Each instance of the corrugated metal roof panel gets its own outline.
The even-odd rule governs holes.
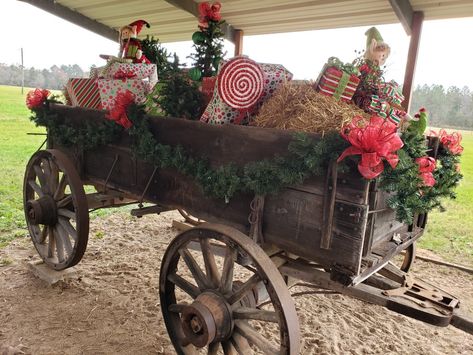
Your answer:
[[[235,28],[243,30],[245,34],[252,35],[322,29],[385,24],[399,22],[388,0],[296,0],[292,1],[284,0],[221,0],[223,18]],[[197,21],[195,17],[185,11],[175,7],[163,0],[56,0],[62,5],[67,7],[103,24],[116,29],[139,18],[145,19],[153,26],[149,29],[143,29],[141,35],[153,34],[163,42],[190,40],[192,34],[197,28]],[[423,11],[426,20],[473,16],[473,0],[410,0],[414,11]]]

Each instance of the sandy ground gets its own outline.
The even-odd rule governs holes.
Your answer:
[[[92,220],[88,250],[80,264],[75,267],[76,276],[52,287],[32,275],[27,266],[28,261],[38,259],[29,239],[16,241],[0,252],[0,259],[12,261],[8,265],[0,266],[0,354],[175,354],[161,316],[157,289],[159,266],[166,246],[176,233],[171,227],[172,220],[181,218],[175,211],[158,216],[146,216],[140,219],[134,219],[125,214],[118,213],[102,219]],[[295,296],[303,340],[301,354],[473,354],[473,336],[451,327],[439,328],[402,316],[380,307],[337,294],[317,294]],[[440,286],[460,298],[465,309],[473,314],[473,275],[449,268],[417,261],[414,270],[415,275]],[[292,288],[291,293],[307,291],[303,286]]]

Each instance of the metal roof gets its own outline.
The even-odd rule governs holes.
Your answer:
[[[409,27],[412,11],[422,11],[426,20],[473,16],[473,0],[311,0],[221,0],[223,18],[235,29],[242,29],[245,35],[253,35],[321,29],[385,24],[402,22],[403,14],[408,16],[403,25]],[[192,34],[197,28],[197,22],[195,17],[198,1],[188,0],[30,0],[20,0],[42,8],[74,22],[71,18],[76,15],[84,27],[113,39],[117,29],[137,19],[144,19],[150,23],[151,29],[144,28],[140,35],[143,37],[149,34],[158,37],[162,43],[189,40]]]

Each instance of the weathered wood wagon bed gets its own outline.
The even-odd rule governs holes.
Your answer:
[[[160,272],[160,294],[162,311],[170,337],[178,353],[191,353],[201,348],[207,348],[209,353],[217,353],[221,347],[224,352],[246,354],[257,350],[266,353],[297,353],[300,343],[297,316],[288,289],[298,279],[319,287],[339,291],[437,325],[453,324],[473,334],[472,325],[458,314],[459,302],[454,296],[407,274],[414,257],[416,240],[423,234],[427,215],[416,216],[412,226],[396,222],[394,211],[386,206],[387,194],[377,189],[377,184],[363,179],[356,173],[338,174],[335,164],[331,165],[325,177],[307,179],[303,185],[288,187],[274,195],[239,194],[228,201],[208,198],[194,180],[175,171],[159,169],[138,159],[130,148],[130,137],[125,134],[118,143],[89,151],[61,146],[48,135],[47,148],[34,154],[27,166],[24,184],[25,214],[32,239],[44,262],[57,269],[63,269],[77,264],[85,252],[88,236],[89,210],[132,203],[139,205],[130,212],[136,216],[180,208],[209,223],[200,224],[178,235],[170,244],[164,256]],[[231,162],[241,167],[247,163],[286,154],[293,135],[286,131],[238,126],[212,126],[187,120],[150,117],[151,129],[158,142],[172,146],[180,145],[193,157],[206,157],[214,168]],[[69,125],[103,120],[105,112],[53,105],[49,109]],[[402,256],[399,268],[392,261],[397,255]],[[83,192],[86,185],[95,186],[95,192]]]

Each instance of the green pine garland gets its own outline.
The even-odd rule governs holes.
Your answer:
[[[194,158],[187,153],[182,146],[172,146],[158,143],[149,127],[149,122],[144,113],[143,106],[131,105],[126,113],[134,125],[127,131],[132,139],[132,150],[137,157],[159,168],[174,169],[182,174],[193,178],[203,190],[206,196],[228,200],[240,192],[262,195],[276,193],[284,187],[303,183],[308,177],[324,175],[330,162],[336,159],[349,144],[336,132],[327,134],[321,139],[315,140],[302,133],[295,133],[286,155],[249,163],[241,168],[231,163],[213,169],[207,160]],[[411,224],[415,213],[425,213],[437,207],[441,207],[441,198],[446,197],[455,198],[454,189],[462,178],[457,169],[460,157],[441,147],[437,157],[438,166],[434,173],[436,184],[432,187],[423,186],[415,159],[426,155],[427,148],[424,137],[414,132],[406,131],[402,136],[404,147],[398,151],[399,162],[395,170],[386,163],[386,168],[379,178],[381,189],[392,194],[387,204],[397,212],[397,220]],[[85,121],[74,127],[65,123],[63,118],[50,112],[47,103],[43,107],[35,109],[31,119],[38,125],[46,126],[53,140],[59,144],[67,147],[73,146],[83,150],[92,150],[118,140],[124,131],[122,127],[108,120],[93,123]],[[348,165],[339,165],[340,171],[347,171]]]
[[[414,159],[425,156],[427,151],[427,145],[423,136],[414,132],[407,130],[402,135],[402,139],[404,143],[404,147],[398,151],[399,162],[395,170],[388,165],[379,179],[381,189],[393,195],[387,200],[389,207],[396,210],[397,220],[411,224],[415,213],[426,213],[437,207],[442,210],[441,199],[447,197],[454,199],[456,196],[454,190],[462,178],[462,175],[456,170],[461,156],[452,154],[441,146],[437,155],[437,162],[438,166],[434,172],[434,177],[436,181],[434,187],[423,186],[423,182],[419,175],[419,168]]]

